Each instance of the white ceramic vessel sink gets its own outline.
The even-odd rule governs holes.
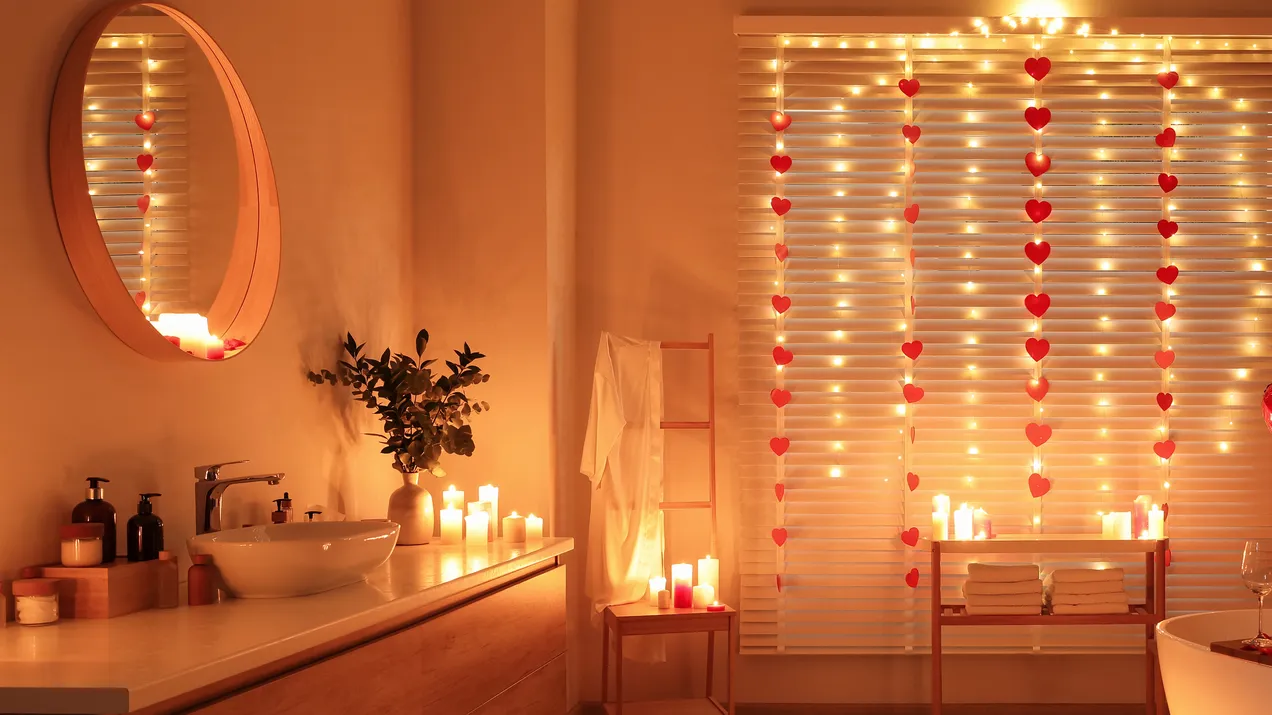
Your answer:
[[[198,535],[188,540],[190,554],[210,554],[226,587],[235,596],[241,598],[278,598],[315,594],[361,581],[373,570],[388,559],[396,544],[399,526],[391,522],[319,522],[257,526]]]

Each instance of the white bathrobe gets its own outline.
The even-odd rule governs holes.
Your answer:
[[[602,333],[595,366],[592,400],[581,468],[593,485],[586,585],[596,616],[607,606],[633,602],[645,597],[649,579],[663,574],[663,525],[659,506],[663,491],[663,434],[660,423],[663,411],[662,358],[660,344]],[[655,651],[632,655],[657,658]]]

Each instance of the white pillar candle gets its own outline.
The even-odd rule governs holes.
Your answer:
[[[974,535],[974,512],[967,504],[963,504],[954,514],[954,536],[955,540],[972,540]]]
[[[1132,539],[1132,515],[1130,511],[1124,512],[1116,512],[1116,538],[1122,540],[1128,540]]]
[[[1148,538],[1153,539],[1160,539],[1164,538],[1164,522],[1165,514],[1158,505],[1154,504],[1148,513]]]
[[[442,493],[442,501],[445,508],[450,508],[463,509],[466,504],[465,497],[465,492],[461,490],[457,490],[454,485],[450,485],[450,487]]]
[[[497,530],[499,517],[500,513],[499,508],[499,488],[489,484],[479,487],[479,501],[490,502],[492,523],[491,526],[493,531],[491,535],[492,540],[498,536]]]
[[[464,515],[459,508],[448,507],[440,511],[442,544],[457,544],[463,540]]]
[[[204,316],[196,313],[161,313],[153,325],[164,337],[175,337],[181,340],[180,348],[196,357],[203,358],[207,357],[207,342],[210,335],[208,321]]]
[[[699,585],[692,588],[692,607],[695,609],[704,609],[715,601],[714,589],[708,585]]]
[[[949,512],[934,511],[932,515],[932,540],[939,541],[949,540]]]
[[[671,569],[672,577],[672,586],[673,604],[675,608],[692,608],[692,586],[693,566],[689,564],[674,564]]]
[[[649,592],[648,596],[650,605],[658,606],[659,602],[659,594],[666,590],[666,577],[659,576],[649,579]]]
[[[492,505],[488,501],[468,502],[468,514],[471,515],[481,512],[487,514],[487,524],[495,518],[492,509]],[[492,540],[492,535],[488,526],[487,540]]]
[[[715,593],[719,591],[719,560],[711,557],[708,553],[706,557],[697,561],[698,569],[697,581],[699,585],[710,585]]]
[[[526,519],[518,514],[514,511],[507,517],[502,520],[502,524],[503,540],[510,543],[525,543],[527,539],[527,534]]]
[[[949,514],[951,510],[951,504],[949,495],[939,494],[933,497],[933,511],[946,514]]]
[[[1116,515],[1113,513],[1106,513],[1101,515],[1102,521],[1102,539],[1117,539],[1116,528]]]
[[[526,532],[527,542],[531,542],[542,541],[543,535],[543,519],[531,513],[526,518]]]
[[[485,511],[478,511],[465,517],[466,531],[466,542],[469,544],[484,544],[489,542],[489,513]]]

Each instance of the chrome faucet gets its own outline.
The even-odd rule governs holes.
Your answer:
[[[281,473],[224,479],[220,479],[220,472],[222,468],[229,465],[246,463],[248,459],[201,466],[195,468],[196,482],[195,489],[196,535],[218,531],[222,529],[221,518],[222,497],[226,489],[232,485],[256,482],[266,482],[272,485],[277,485],[285,478],[285,474]]]

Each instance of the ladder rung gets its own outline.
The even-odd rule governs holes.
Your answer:
[[[662,421],[659,426],[665,430],[705,430],[711,427],[710,421]]]
[[[690,502],[660,502],[659,509],[668,510],[704,509],[712,508],[712,503],[709,501],[694,501]]]
[[[660,343],[661,349],[674,350],[705,350],[710,348],[709,343],[705,342],[687,342],[665,341]]]

